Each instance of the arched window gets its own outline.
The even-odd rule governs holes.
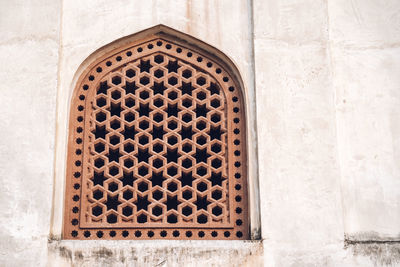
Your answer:
[[[207,51],[207,46],[199,47],[161,32],[157,32],[116,48],[97,59],[84,71],[77,83],[71,104],[69,134],[63,238],[68,239],[249,239],[248,205],[247,196],[246,127],[242,89],[238,80],[230,71],[229,62],[224,62]]]

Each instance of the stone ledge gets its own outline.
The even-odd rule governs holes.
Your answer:
[[[195,240],[191,241],[183,240],[88,240],[50,240],[48,244],[49,252],[49,266],[106,266],[110,265],[115,266],[189,266],[203,264],[206,266],[237,266],[256,265],[261,261],[263,248],[262,241],[230,241],[220,240],[212,241],[208,240],[201,241]]]

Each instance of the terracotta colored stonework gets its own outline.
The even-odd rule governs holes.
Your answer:
[[[64,239],[249,239],[246,174],[246,147],[244,105],[238,82],[208,53],[158,34],[117,49],[105,55],[90,66],[77,83],[71,106],[68,163],[64,223]]]

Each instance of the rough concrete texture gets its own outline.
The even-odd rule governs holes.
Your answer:
[[[0,1],[0,76],[2,83],[0,89],[0,122],[0,174],[2,185],[0,192],[0,254],[0,266],[295,266],[400,266],[400,3],[396,0],[381,1],[375,0],[312,0],[170,1],[118,0],[110,2],[93,0],[61,1],[38,0],[32,1]],[[131,241],[60,241],[62,214],[68,111],[75,76],[81,63],[97,49],[115,40],[158,24],[163,24],[198,38],[225,52],[237,64],[245,84],[252,147],[258,150],[259,160],[254,156],[251,161],[255,175],[259,166],[262,241],[257,242]]]
[[[49,233],[50,217],[52,204],[55,126],[57,73],[59,37],[58,30],[60,15],[60,4],[56,1],[43,0],[34,2],[20,1],[0,1],[0,98],[1,102],[0,111],[0,119],[1,123],[0,132],[0,176],[1,180],[0,195],[1,210],[0,231],[0,251],[1,255],[0,266],[44,266],[47,261],[47,240]]]
[[[251,241],[247,242],[235,241],[216,241],[211,243],[206,241],[180,241],[172,243],[168,241],[162,240],[157,242],[151,241],[99,241],[94,244],[89,241],[73,241],[49,242],[49,265],[54,266],[163,266],[197,266],[201,265],[208,266],[258,266],[262,265],[262,248],[259,241]]]
[[[341,167],[342,189],[345,233],[352,236],[364,236],[362,240],[384,240],[388,238],[396,238],[400,240],[400,126],[400,114],[399,110],[400,96],[400,2],[393,0],[382,4],[377,1],[360,1],[329,1],[329,17],[333,82],[337,120],[338,152]]]

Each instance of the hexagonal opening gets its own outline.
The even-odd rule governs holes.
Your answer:
[[[138,190],[141,192],[146,192],[144,191],[148,190],[148,184],[144,182],[140,182],[138,185]]]
[[[218,206],[214,207],[212,210],[212,214],[216,216],[218,216],[222,214],[222,208]]]
[[[215,123],[219,122],[221,120],[221,116],[218,114],[213,114],[211,117],[211,121],[213,121]]]
[[[163,151],[163,145],[159,143],[155,143],[157,144],[153,144],[153,151],[157,153],[159,153]]]
[[[207,216],[206,216],[203,214],[199,215],[197,218],[197,222],[201,224],[203,224],[207,223],[208,219]]]
[[[130,112],[129,112],[125,114],[124,119],[128,122],[132,122],[135,118],[134,114]]]
[[[139,142],[141,145],[145,145],[149,143],[149,138],[145,135],[144,135],[139,138]]]
[[[177,144],[178,140],[176,136],[169,136],[167,140],[168,144],[173,145]]]
[[[119,169],[117,167],[113,166],[111,168],[110,166],[109,173],[111,176],[115,176],[118,175],[119,171]]]
[[[182,105],[187,108],[191,107],[192,105],[192,100],[187,98],[182,100]]]
[[[171,85],[175,85],[179,82],[178,81],[176,77],[171,77],[168,79],[168,83]]]
[[[114,135],[109,138],[111,139],[109,139],[111,144],[113,145],[117,145],[120,141],[120,137],[115,135]]]
[[[102,97],[100,99],[99,97],[96,101],[96,103],[98,107],[102,107],[106,105],[106,99]]]
[[[157,169],[162,167],[163,165],[163,161],[161,159],[157,158],[158,159],[153,160],[153,167],[157,168]]]
[[[112,83],[116,85],[120,84],[121,82],[121,77],[117,76],[114,76],[112,79]]]
[[[104,112],[100,112],[96,114],[96,119],[98,122],[102,122],[106,120],[106,114]]]
[[[222,152],[221,151],[221,145],[217,143],[216,143],[211,146],[211,150],[216,153]]]
[[[206,191],[208,187],[206,183],[202,182],[201,181],[198,185],[197,183],[197,191],[198,189],[201,193],[202,192]]]
[[[135,104],[135,100],[133,98],[129,97],[125,99],[125,105],[130,108],[134,106]]]
[[[128,168],[129,168],[133,167],[134,163],[131,159],[126,159],[124,162],[124,166]]]
[[[157,98],[153,100],[153,102],[154,106],[159,107],[163,106],[164,104],[164,100],[160,98]]]
[[[97,200],[101,199],[103,196],[103,192],[99,190],[95,190],[93,193],[93,198]]]
[[[188,113],[187,113],[182,116],[182,120],[187,123],[191,121],[192,121],[192,115]]]
[[[120,98],[121,98],[121,93],[120,92],[116,90],[117,91],[113,91],[111,94],[111,97],[116,100]]]
[[[222,161],[220,159],[216,158],[217,159],[213,159],[212,162],[212,167],[217,168],[221,167],[222,165]]]
[[[196,128],[200,130],[202,130],[206,128],[207,126],[205,121],[201,120],[196,123]]]
[[[150,98],[149,97],[149,92],[147,91],[143,91],[141,92],[140,93],[140,98],[145,100],[146,99]]]
[[[144,176],[146,176],[148,174],[148,170],[147,167],[143,166],[139,167],[138,171],[139,175]]]
[[[174,121],[169,121],[168,124],[168,128],[172,130],[176,129],[177,127],[177,123]]]
[[[130,143],[126,143],[124,146],[124,151],[128,153],[132,152],[133,150],[134,152],[134,145]]]
[[[182,150],[187,153],[191,152],[193,148],[192,149],[192,145],[190,143],[186,143],[182,145]]]
[[[206,79],[203,77],[199,77],[198,79],[197,77],[196,83],[201,86],[205,84],[206,84]]]
[[[202,100],[206,99],[206,93],[201,91],[202,92],[198,92],[197,95],[197,99]]]
[[[159,64],[163,62],[164,60],[163,56],[161,55],[157,55],[154,57],[154,61]]]
[[[177,168],[174,166],[170,166],[167,170],[168,175],[173,176],[175,176],[177,173]]]
[[[192,72],[189,70],[185,70],[182,72],[182,76],[187,79],[191,77],[192,76]]]
[[[207,169],[205,167],[201,166],[199,168],[198,166],[197,173],[198,175],[203,176],[207,174]]]
[[[113,182],[108,185],[108,190],[112,192],[113,192],[117,191],[119,186],[118,185],[117,183]]]
[[[162,113],[156,112],[158,113],[153,114],[153,120],[157,122],[158,123],[162,121],[163,121],[164,117]]]
[[[132,191],[128,190],[126,190],[123,194],[123,198],[127,200],[129,200],[133,198],[133,194]]]
[[[142,214],[137,217],[137,222],[140,223],[146,223],[147,221],[147,216],[144,214]]]
[[[182,210],[182,214],[186,216],[188,216],[192,214],[192,208],[189,206],[185,206]]]
[[[172,100],[175,100],[178,96],[178,94],[174,91],[168,93],[168,98]]]
[[[122,211],[123,215],[128,216],[132,215],[133,213],[133,209],[129,206],[127,206],[123,208]]]
[[[110,123],[110,127],[115,130],[119,128],[120,128],[120,122],[118,120],[114,120]]]
[[[116,223],[117,221],[117,216],[113,214],[111,214],[107,216],[107,222],[111,224]]]
[[[136,72],[132,69],[128,69],[126,72],[126,76],[130,78],[133,78],[136,74]]]
[[[177,223],[177,216],[174,214],[170,214],[169,216],[168,214],[167,221],[169,223]]]
[[[104,151],[105,149],[105,145],[102,143],[98,143],[94,145],[94,148],[97,153],[100,153]]]
[[[155,71],[154,74],[155,77],[160,78],[164,76],[164,72],[161,70],[159,69]]]
[[[104,166],[104,160],[100,158],[99,158],[94,161],[95,165],[95,167],[100,168]]]
[[[182,166],[187,169],[188,168],[192,167],[192,161],[189,159],[187,158],[182,161]]]
[[[160,216],[161,215],[163,211],[161,207],[157,206],[156,206],[152,208],[152,214],[156,216]]]
[[[146,85],[149,84],[150,81],[148,77],[144,76],[145,77],[140,78],[140,82],[142,85]]]
[[[220,101],[218,99],[215,99],[211,100],[211,106],[215,108],[218,108],[220,105]]]
[[[158,190],[157,190],[153,192],[152,195],[153,199],[158,200],[160,200],[163,196],[163,192],[162,192]]]
[[[139,127],[143,130],[145,130],[149,128],[149,122],[145,120],[144,120],[139,123]]]
[[[207,138],[205,136],[201,135],[202,136],[198,136],[196,140],[196,143],[200,145],[203,145],[207,143]]]
[[[92,208],[92,213],[94,216],[98,216],[102,214],[103,210],[102,211],[102,207],[98,206],[96,206]]]
[[[176,191],[178,187],[177,187],[176,183],[172,182],[168,184],[168,187],[167,187],[170,192],[175,192]]]
[[[222,198],[222,192],[220,190],[216,190],[212,192],[212,198],[216,200],[218,200]]]
[[[192,197],[192,192],[190,190],[186,190],[182,193],[182,197],[187,200],[191,199]]]

